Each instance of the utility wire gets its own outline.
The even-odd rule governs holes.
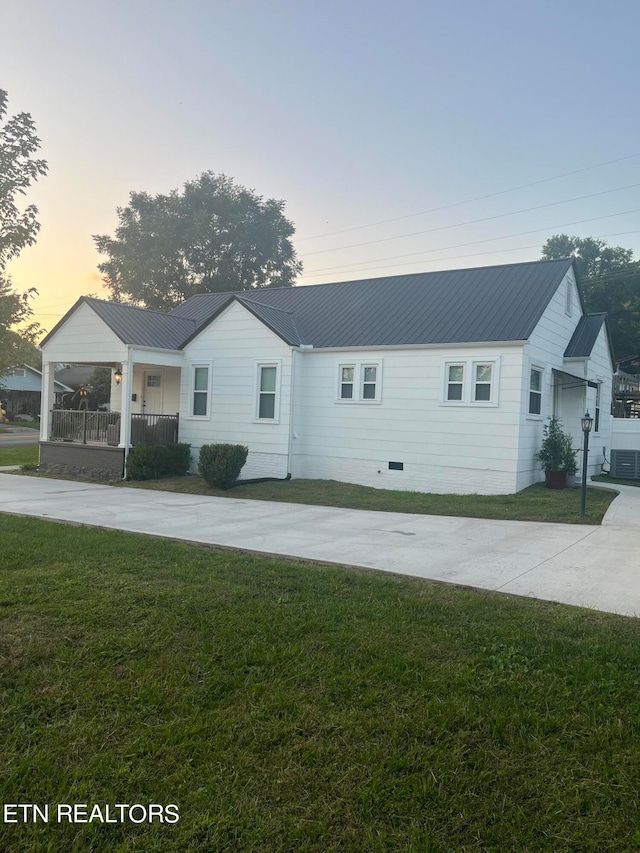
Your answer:
[[[465,226],[490,221],[515,215],[569,203],[580,200],[597,197],[639,187],[640,183],[636,183],[608,190],[536,206],[509,212],[467,221],[399,235],[393,237],[381,238],[356,244],[347,245],[330,249],[318,250],[306,253],[307,257],[313,255],[322,254],[391,241]]]
[[[400,259],[443,251],[507,239],[571,226],[640,212],[640,208],[612,214],[579,220],[567,223],[540,228],[494,238],[490,238],[439,248],[421,250],[417,252],[403,254],[370,260],[364,260],[348,264],[344,264],[326,268],[320,268],[305,275],[312,277],[316,277],[320,274],[333,271],[347,271],[350,267],[374,264],[381,261]],[[637,233],[634,231],[628,232],[618,232],[617,236],[630,233]],[[400,267],[404,264],[396,264]]]
[[[453,203],[402,216],[330,232],[324,234],[298,238],[298,242],[308,241],[355,231],[416,217],[492,198],[520,190],[585,172],[638,157],[640,154],[633,154],[569,172],[525,184],[463,201]]]

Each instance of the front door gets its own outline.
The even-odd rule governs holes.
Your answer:
[[[155,370],[144,371],[144,382],[142,411],[146,414],[161,414],[163,401],[163,375],[162,370]]]

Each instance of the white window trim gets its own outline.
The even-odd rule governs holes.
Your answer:
[[[185,417],[188,420],[203,421],[210,420],[211,416],[212,380],[212,361],[199,361],[191,363],[189,367],[190,371],[189,384],[188,410],[189,414]],[[195,376],[196,368],[208,368],[207,400],[206,415],[193,415],[193,409],[195,386]]]
[[[280,395],[281,383],[282,359],[271,359],[256,362],[254,390],[254,417],[253,422],[257,424],[279,424],[280,420]],[[274,406],[274,418],[259,418],[261,374],[262,367],[276,367],[275,397]]]
[[[379,405],[382,401],[382,389],[383,359],[359,359],[357,360],[341,361],[337,363],[336,370],[337,381],[335,402],[344,405]],[[376,367],[376,392],[374,398],[368,399],[363,398],[364,370],[368,367]],[[353,398],[341,398],[342,370],[346,367],[354,367]]]
[[[441,397],[440,405],[449,407],[494,408],[498,407],[499,403],[500,371],[500,356],[493,355],[485,357],[473,357],[443,360]],[[490,365],[492,369],[492,375],[490,399],[486,401],[475,400],[475,373],[478,365]],[[450,366],[463,366],[462,400],[448,400],[449,370]]]
[[[526,398],[526,418],[530,420],[539,421],[544,420],[545,379],[546,375],[545,369],[541,364],[530,363],[528,372],[529,380],[527,385]],[[540,392],[541,408],[540,414],[531,413],[529,410],[530,404],[531,382],[531,370],[538,370],[541,374],[541,388]]]

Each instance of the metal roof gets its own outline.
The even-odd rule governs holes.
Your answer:
[[[475,342],[523,341],[528,339],[573,261],[565,259],[377,278],[321,285],[280,288],[263,288],[235,293],[208,293],[194,296],[168,314],[83,297],[73,310],[84,300],[125,343],[169,349],[182,348],[235,300],[248,309],[290,345],[344,348]]]
[[[606,319],[607,315],[606,313],[582,315],[576,327],[564,353],[564,358],[585,358],[590,356],[602,326]]]
[[[319,347],[354,347],[527,340],[573,261],[567,260],[547,261],[379,278],[321,285],[245,291],[237,295],[242,304],[259,303],[291,313],[301,343]],[[193,297],[172,312],[172,316],[205,317],[210,310],[212,316],[197,325],[199,330],[212,321],[234,295],[230,294],[208,294]]]

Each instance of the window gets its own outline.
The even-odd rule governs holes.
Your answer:
[[[340,371],[340,399],[353,399],[354,381],[354,376],[355,370],[354,366],[341,366]]]
[[[566,299],[565,312],[568,316],[572,316],[573,300],[573,281],[570,279],[567,280]]]
[[[274,365],[261,365],[259,368],[259,388],[258,411],[258,419],[274,420],[276,416],[276,395],[277,367]]]
[[[377,397],[376,393],[377,383],[377,366],[362,366],[363,373],[362,396],[362,400],[375,400]]]
[[[491,400],[492,364],[475,364],[475,371],[474,401],[487,402]]]
[[[26,377],[26,368],[13,368],[7,372],[7,376],[22,377]]]
[[[540,415],[542,407],[542,381],[543,371],[538,368],[532,367],[530,373],[529,402],[528,414],[536,415]]]
[[[596,391],[595,411],[594,422],[594,432],[597,433],[599,432],[600,415],[601,389],[601,384],[598,380]]]
[[[146,387],[150,388],[153,387],[161,387],[161,375],[157,374],[147,374],[146,379]]]
[[[500,356],[491,356],[480,361],[472,358],[444,362],[441,405],[485,407],[494,407],[498,405],[498,399],[500,364]]]
[[[363,403],[381,403],[382,360],[378,360],[374,362],[357,361],[347,364],[342,363],[337,365],[337,402]]]
[[[448,366],[447,395],[447,400],[452,401],[462,401],[463,395],[464,365],[458,364],[453,364]]]
[[[196,417],[207,417],[208,413],[209,385],[209,366],[194,366],[193,379],[193,388],[192,415]]]

